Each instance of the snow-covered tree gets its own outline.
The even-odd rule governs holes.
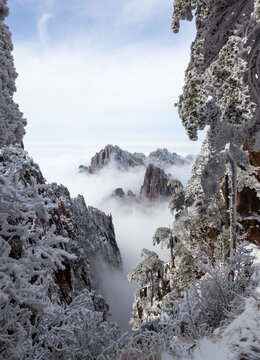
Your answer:
[[[145,259],[128,275],[128,279],[130,282],[137,281],[141,287],[147,286],[151,290],[150,297],[151,306],[153,303],[153,299],[155,295],[155,284],[157,280],[162,278],[163,266],[163,261],[159,259],[159,256],[153,251],[146,249],[142,249],[141,255]]]
[[[181,19],[192,20],[195,12],[197,32],[196,38],[192,45],[191,60],[186,71],[184,91],[180,98],[178,105],[180,115],[191,139],[195,140],[197,136],[197,131],[203,129],[206,125],[210,125],[209,141],[217,149],[224,149],[225,144],[230,143],[240,146],[247,136],[253,141],[254,135],[251,128],[258,118],[256,108],[259,90],[257,85],[258,77],[254,75],[258,73],[257,64],[252,62],[255,58],[259,44],[257,40],[258,24],[252,13],[254,9],[254,0],[249,0],[246,4],[242,1],[223,1],[201,0],[193,1],[175,0],[174,4],[173,21],[172,27],[174,32],[178,32]]]
[[[200,265],[206,275],[195,284],[185,291],[185,297],[174,304],[171,310],[168,314],[174,319],[176,335],[183,335],[187,337],[197,338],[199,336],[204,336],[213,331],[228,314],[232,307],[232,302],[238,297],[242,295],[247,296],[250,292],[250,278],[252,272],[250,250],[244,244],[238,246],[238,250],[234,255],[235,261],[231,264],[224,266],[218,266],[214,268],[210,264],[206,266]]]
[[[96,309],[98,300],[104,301],[101,297],[96,294],[85,289],[66,307],[56,307],[54,316],[42,319],[37,330],[35,341],[35,345],[32,350],[30,359],[54,359],[60,360],[67,359],[78,360],[83,359],[90,360],[97,359],[98,356],[120,338],[121,332],[118,326],[115,322],[109,322],[104,321],[104,316],[103,312]]]
[[[185,204],[185,193],[184,188],[182,184],[179,180],[175,179],[171,179],[168,183],[168,186],[170,186],[172,190],[172,194],[170,202],[169,207],[172,213],[178,212],[183,209],[183,208]]]
[[[161,290],[163,278],[164,266],[163,268],[164,263],[155,252],[147,249],[142,249],[141,256],[145,258],[139,264],[128,276],[128,280],[131,282],[136,281],[139,283],[140,288],[135,291],[135,299],[133,315],[132,321],[134,331],[138,330],[140,321],[149,321],[154,318],[157,317],[160,312],[160,308],[158,305],[161,295]]]
[[[153,237],[153,245],[161,244],[161,246],[162,248],[167,247],[165,248],[170,249],[171,261],[171,266],[173,267],[175,266],[174,261],[175,258],[174,253],[174,246],[177,242],[178,241],[176,237],[177,236],[174,236],[171,229],[170,228],[160,227],[156,230],[156,231]]]
[[[3,359],[22,359],[29,354],[35,344],[35,337],[41,319],[51,317],[55,312],[55,306],[50,300],[57,301],[54,294],[49,293],[51,289],[55,288],[54,279],[54,272],[60,269],[64,270],[64,260],[75,258],[64,250],[64,245],[68,240],[56,234],[55,226],[49,224],[51,210],[56,206],[43,194],[47,189],[47,185],[37,183],[35,178],[27,172],[25,178],[21,175],[26,163],[26,154],[22,149],[6,147],[0,151],[0,246],[0,305],[1,309],[0,320],[0,343],[1,355]]]
[[[7,0],[0,0],[0,61],[1,65],[0,74],[0,141],[0,147],[12,144],[18,144],[22,142],[22,139],[25,132],[24,129],[26,122],[23,118],[18,106],[13,99],[13,95],[16,90],[15,81],[17,74],[15,70],[12,54],[13,47],[11,39],[11,34],[8,27],[3,23],[5,18],[9,12],[7,5]]]
[[[249,164],[247,153],[242,151],[242,146],[247,137],[250,143],[251,149],[259,150],[260,146],[259,116],[260,112],[260,71],[257,65],[260,59],[260,51],[258,13],[258,3],[253,0],[247,1],[233,1],[201,0],[193,1],[175,0],[172,27],[174,32],[179,32],[180,20],[184,19],[191,20],[195,13],[197,33],[191,49],[191,58],[185,76],[185,85],[178,103],[179,114],[191,140],[197,140],[197,131],[209,126],[206,143],[204,145],[199,180],[206,196],[214,196],[219,193],[219,178],[225,175],[227,169],[226,162],[230,165],[230,176],[231,198],[229,211],[230,215],[230,225],[231,257],[236,244],[236,163],[240,162],[244,167]]]

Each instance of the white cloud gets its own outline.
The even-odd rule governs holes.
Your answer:
[[[154,126],[161,126],[161,130],[168,134],[167,125],[177,118],[176,111],[172,105],[177,99],[182,87],[184,70],[188,59],[188,50],[181,46],[174,49],[130,46],[109,52],[101,52],[90,47],[86,48],[79,44],[75,46],[51,49],[40,52],[34,47],[30,47],[26,44],[20,44],[15,47],[15,61],[19,76],[17,82],[18,91],[16,99],[28,120],[28,133],[31,141],[42,141],[53,135],[53,131],[57,133],[56,142],[71,142],[83,141],[83,132],[88,142],[94,136],[99,137],[103,131],[114,135],[118,132],[118,143],[123,132],[135,132],[140,136],[140,129],[147,126],[152,133]],[[157,130],[158,141],[160,141],[160,135]],[[107,142],[115,141],[108,138]]]
[[[74,13],[80,12],[81,16],[87,16],[101,25],[108,26],[110,31],[114,28],[124,27],[135,24],[137,25],[144,26],[148,22],[152,21],[154,17],[168,12],[170,20],[172,9],[172,0],[168,0],[164,1],[160,0],[120,0],[122,1],[114,0],[98,0],[100,1],[92,0],[82,0],[76,2],[66,1],[62,4],[65,8],[69,8]]]
[[[121,0],[111,0],[108,4],[107,0],[81,0],[74,2],[65,0],[61,3],[53,0],[35,0],[34,6],[31,0],[25,0],[32,14],[41,14],[38,23],[39,43],[20,42],[15,44],[15,62],[19,75],[17,82],[18,92],[15,96],[28,121],[25,144],[38,142],[69,143],[115,143],[120,145],[142,143],[178,143],[188,140],[173,104],[178,99],[183,83],[184,73],[189,57],[189,39],[184,39],[180,43],[170,32],[171,0]],[[157,37],[161,30],[161,24],[166,27],[162,37],[153,38],[153,32],[157,29]],[[166,33],[167,42],[163,41]],[[157,19],[161,19],[160,26]]]
[[[126,19],[130,21],[144,21],[148,18],[154,17],[155,13],[159,15],[168,8],[169,8],[169,19],[171,15],[172,5],[172,1],[170,0],[163,1],[161,0],[131,0],[129,1],[125,1],[124,4],[123,12],[125,16]]]
[[[38,23],[38,31],[40,40],[43,45],[46,45],[48,42],[47,29],[47,25],[48,21],[52,18],[52,14],[48,13],[44,13],[41,17]]]

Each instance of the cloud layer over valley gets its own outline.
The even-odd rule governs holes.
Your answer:
[[[158,226],[164,226],[169,227],[172,223],[173,218],[168,208],[168,201],[159,201],[152,205],[147,202],[138,203],[125,203],[120,199],[111,198],[112,191],[116,188],[121,187],[126,191],[130,189],[138,195],[144,178],[145,168],[141,167],[131,168],[127,171],[120,171],[112,164],[104,168],[96,175],[83,173],[79,173],[78,168],[80,164],[88,164],[92,155],[100,149],[86,148],[83,156],[82,149],[75,147],[73,151],[69,154],[64,153],[62,147],[57,157],[51,156],[52,149],[39,159],[41,164],[41,168],[43,172],[47,177],[48,182],[54,182],[61,183],[67,186],[72,196],[76,196],[80,194],[84,195],[87,205],[94,206],[112,215],[116,233],[116,238],[122,255],[124,268],[124,275],[107,268],[104,269],[104,265],[99,266],[100,283],[105,296],[108,300],[110,305],[110,311],[117,322],[125,329],[129,329],[128,322],[132,311],[133,295],[136,285],[129,284],[126,275],[136,267],[141,260],[140,253],[143,248],[148,248],[157,252],[166,261],[169,257],[168,250],[162,250],[158,247],[154,248],[152,244],[152,238]],[[168,169],[176,178],[186,183],[190,172],[191,165],[187,166],[179,167],[174,166]]]

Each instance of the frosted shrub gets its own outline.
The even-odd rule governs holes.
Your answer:
[[[98,360],[109,360],[113,359],[120,360],[161,360],[161,355],[163,348],[164,343],[164,339],[162,335],[154,331],[148,330],[141,327],[139,331],[132,336],[126,335],[122,336],[119,340],[102,353],[98,358]]]
[[[202,270],[207,274],[194,285],[185,290],[185,295],[184,299],[174,303],[171,313],[171,317],[172,325],[175,330],[175,335],[182,336],[195,340],[211,332],[220,325],[232,308],[232,304],[236,296],[247,296],[249,291],[250,276],[252,275],[252,269],[251,265],[252,259],[245,245],[239,245],[232,262],[228,265],[223,266],[218,263],[214,269],[210,264],[207,266],[201,266]]]
[[[43,319],[39,325],[36,339],[38,345],[34,347],[33,356],[34,359],[46,359],[61,360],[65,359],[78,360],[82,359],[91,360],[96,359],[100,353],[119,338],[120,331],[116,323],[104,321],[102,312],[96,311],[95,304],[99,297],[94,294],[86,290],[76,297],[68,307],[56,307],[56,315],[52,318]]]
[[[50,226],[48,221],[50,217],[49,212],[55,205],[42,195],[45,185],[37,184],[33,177],[28,176],[25,184],[25,178],[21,177],[26,161],[25,153],[22,149],[10,148],[1,149],[0,175],[0,310],[0,340],[1,358],[11,360],[24,358],[25,354],[29,353],[34,345],[34,339],[40,319],[47,315],[52,317],[55,308],[51,302],[48,293],[50,288],[53,284],[53,272],[58,269],[64,269],[63,260],[74,257],[66,252],[63,247],[68,240],[55,234],[55,226]]]

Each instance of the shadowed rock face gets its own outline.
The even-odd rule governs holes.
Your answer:
[[[114,228],[111,215],[107,215],[98,209],[86,205],[84,198],[80,195],[76,198],[71,198],[69,193],[66,187],[53,183],[48,195],[58,205],[58,209],[53,210],[50,221],[54,223],[58,234],[67,237],[71,240],[66,245],[69,252],[76,255],[78,259],[66,262],[66,270],[57,272],[56,278],[59,285],[60,295],[63,301],[68,302],[78,293],[82,291],[86,288],[90,291],[95,290],[99,288],[96,270],[96,265],[100,262],[104,262],[108,264],[113,268],[120,269],[122,265],[121,255],[116,241]]]
[[[92,157],[90,166],[80,165],[79,170],[82,173],[96,174],[102,169],[111,163],[112,163],[120,170],[126,171],[130,168],[137,167],[143,167],[146,171],[142,188],[141,187],[140,197],[135,195],[132,191],[120,188],[114,190],[111,196],[115,198],[122,199],[129,201],[133,200],[138,202],[142,198],[146,198],[152,200],[171,196],[172,192],[171,188],[167,184],[170,177],[166,175],[164,171],[174,165],[179,166],[190,165],[193,161],[195,156],[189,155],[185,158],[175,153],[170,153],[166,148],[162,149],[158,149],[146,156],[142,153],[131,153],[122,149],[117,146],[108,145],[103,149]]]
[[[152,200],[156,200],[166,198],[172,196],[172,188],[168,185],[168,181],[172,178],[171,175],[167,175],[164,170],[151,164],[149,164],[146,169],[144,177],[143,185],[141,187],[139,196],[136,196],[130,189],[125,193],[122,188],[118,188],[113,191],[112,197],[124,200],[131,201],[141,201],[145,199]]]
[[[122,188],[118,188],[113,191],[112,196],[114,198],[121,199],[125,201],[131,202],[132,201],[138,201],[138,199],[134,193],[133,193],[131,189],[129,189],[126,193]]]
[[[238,193],[237,202],[237,210],[238,214],[243,218],[240,223],[246,230],[248,236],[248,240],[253,243],[260,245],[260,199],[256,196],[256,190],[245,187],[242,191]],[[249,152],[249,156],[250,164],[255,167],[260,167],[260,152],[254,152],[249,150],[249,145],[247,140],[244,145],[244,150],[248,150]],[[260,170],[259,168],[256,177],[259,183],[260,179]]]
[[[123,198],[125,197],[125,193],[122,188],[118,188],[114,190],[112,196],[115,197]]]
[[[160,197],[166,197],[171,196],[172,192],[170,187],[167,185],[169,180],[169,178],[163,170],[151,164],[149,164],[146,170],[143,185],[142,185],[140,193],[141,197],[145,197],[151,200],[156,199]]]

